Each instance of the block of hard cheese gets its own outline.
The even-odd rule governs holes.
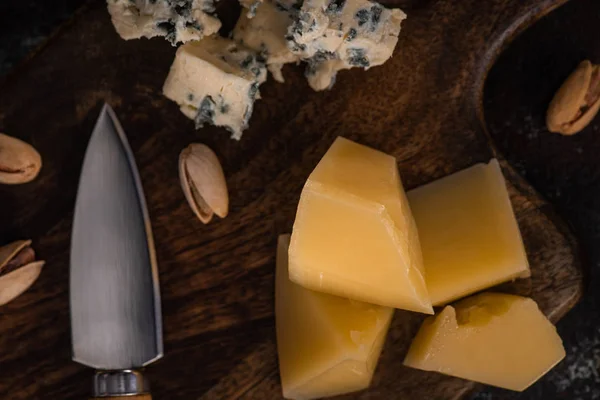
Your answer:
[[[284,397],[290,399],[311,399],[347,393],[367,388],[373,375],[393,314],[393,309],[359,302],[309,290],[290,281],[288,275],[288,259],[289,235],[284,235],[279,238],[277,254],[276,289],[276,320],[277,342],[280,371]]]
[[[454,300],[509,280],[530,275],[529,266],[518,225],[513,211],[503,175],[497,160],[493,159],[487,164],[479,164],[411,191],[407,194],[418,228],[426,275],[427,286],[433,305],[444,305]]]
[[[290,279],[306,288],[380,305],[433,314],[431,303],[427,292],[417,231],[400,179],[395,158],[391,156],[343,138],[339,136],[310,176],[302,192],[292,233],[290,252]]]
[[[453,306],[448,306],[438,315],[426,319],[412,343],[404,362],[407,366],[429,371],[434,371],[511,390],[522,391],[536,381],[564,358],[565,354],[561,339],[550,321],[546,318],[532,299],[511,295],[496,293],[483,293],[464,300]]]

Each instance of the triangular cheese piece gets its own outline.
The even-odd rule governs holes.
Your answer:
[[[367,388],[371,381],[393,314],[393,309],[359,302],[306,289],[290,281],[288,273],[288,260],[289,234],[279,238],[277,257],[276,286],[276,316],[277,338],[280,372],[284,397],[290,399],[311,399],[347,393]]]
[[[290,279],[306,288],[380,305],[427,313],[433,313],[426,287],[420,245],[416,227],[399,175],[395,158],[391,156],[340,137],[333,144],[308,179],[302,193],[293,230],[290,251]]]
[[[447,306],[440,314],[426,319],[412,343],[404,362],[407,366],[429,371],[434,371],[511,390],[522,391],[536,381],[565,357],[564,348],[555,328],[539,309],[536,303],[531,299],[512,295],[496,293],[484,293],[464,300],[453,306]]]

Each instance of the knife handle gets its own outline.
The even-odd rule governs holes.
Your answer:
[[[150,394],[142,394],[144,395],[127,396],[107,397],[100,397],[92,398],[89,400],[152,400],[152,398]]]
[[[93,391],[93,396],[90,400],[151,400],[150,390],[149,385],[147,380],[140,370],[121,370],[119,371],[97,371],[94,376]]]

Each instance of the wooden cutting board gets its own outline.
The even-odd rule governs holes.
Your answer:
[[[89,394],[92,371],[71,362],[68,296],[68,260],[72,212],[84,150],[103,101],[113,104],[129,137],[140,169],[154,229],[162,290],[166,356],[148,369],[156,399],[244,399],[271,400],[281,398],[274,335],[273,292],[276,237],[291,230],[298,198],[304,181],[338,134],[395,155],[407,190],[490,158],[499,157],[485,130],[481,108],[482,87],[487,71],[502,47],[518,32],[565,0],[398,0],[384,2],[388,6],[401,6],[408,14],[395,55],[388,63],[365,72],[356,70],[341,72],[332,91],[316,93],[308,89],[301,67],[285,67],[286,84],[270,81],[260,88],[263,99],[257,102],[250,128],[239,143],[229,139],[224,130],[210,127],[198,131],[160,91],[176,49],[160,39],[123,42],[113,30],[103,0],[93,1],[32,57],[0,83],[0,130],[31,142],[44,157],[44,170],[34,183],[16,187],[0,186],[0,241],[30,238],[47,265],[33,289],[0,310],[0,395],[4,399],[83,399]],[[532,278],[500,289],[532,296],[551,319],[556,322],[578,301],[582,290],[582,273],[577,242],[549,205],[502,160],[532,270]],[[404,353],[424,316],[398,310],[371,389],[342,399],[459,399],[477,387],[474,383],[402,367]],[[230,188],[232,210],[227,218],[204,226],[194,218],[179,187],[177,169],[178,153],[192,141],[209,144],[222,160]],[[219,8],[227,27],[234,22],[238,7],[224,1]]]

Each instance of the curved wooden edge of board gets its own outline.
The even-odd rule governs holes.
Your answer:
[[[572,256],[572,263],[579,272],[570,283],[570,292],[565,293],[562,303],[551,309],[543,309],[547,316],[555,323],[559,320],[581,299],[584,289],[583,278],[585,272],[580,246],[570,226],[556,211],[554,207],[521,176],[507,161],[498,149],[489,131],[486,121],[483,104],[484,100],[484,85],[490,70],[501,54],[513,41],[517,36],[542,18],[569,1],[569,0],[520,1],[520,9],[513,15],[506,18],[506,27],[493,35],[483,58],[485,60],[475,75],[471,104],[475,111],[481,132],[487,137],[495,155],[499,159],[506,178],[519,194],[530,199],[535,199],[537,212],[543,213],[547,219],[555,225],[557,231],[564,237],[567,247],[573,249]],[[559,275],[556,282],[560,282],[563,277]],[[523,291],[523,284],[520,289],[515,292]]]
[[[580,245],[576,238],[570,225],[557,213],[556,209],[519,174],[499,150],[488,128],[484,111],[484,86],[490,71],[504,50],[508,48],[517,36],[532,26],[540,19],[567,3],[570,0],[548,0],[544,1],[523,1],[515,14],[506,19],[505,29],[499,29],[492,37],[482,59],[485,60],[477,70],[475,77],[470,107],[475,114],[470,116],[478,121],[480,133],[484,135],[488,140],[496,158],[500,160],[503,171],[512,192],[511,197],[513,203],[522,197],[526,198],[536,204],[535,211],[544,214],[547,219],[553,223],[556,230],[565,239],[566,247],[573,250],[571,254],[573,268],[563,270],[557,269],[555,278],[557,283],[565,280],[570,282],[562,287],[563,291],[561,301],[550,307],[541,307],[543,311],[553,323],[557,322],[581,300],[584,290],[584,277],[588,272],[582,256]],[[536,286],[541,287],[531,282],[537,277],[534,276],[530,279],[512,282],[501,285],[496,288],[506,292],[535,298],[541,294],[532,292]],[[528,225],[521,217],[519,224],[522,231],[531,229],[535,232],[537,227]],[[538,236],[534,233],[530,235],[524,234],[525,238],[532,238]],[[530,254],[530,249],[537,245],[532,243],[526,245]],[[475,391],[481,385],[476,384],[473,389],[463,394]],[[456,398],[463,398],[462,394]]]

